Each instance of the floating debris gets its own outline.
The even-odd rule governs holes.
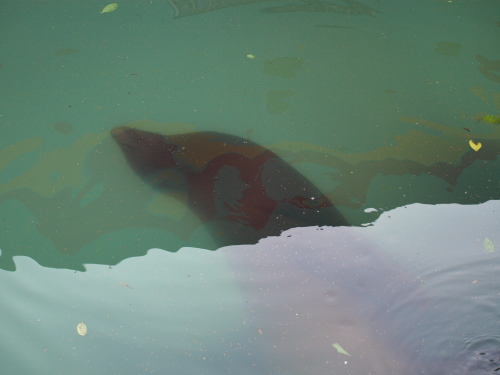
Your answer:
[[[500,117],[492,115],[485,115],[480,119],[488,123],[495,123],[500,124]]]
[[[494,245],[491,240],[490,240],[487,238],[485,238],[484,242],[484,246],[485,250],[489,253],[493,253],[494,251]]]
[[[87,327],[85,323],[86,322],[82,322],[78,324],[76,328],[78,334],[82,336],[88,335],[87,334]]]
[[[472,141],[473,140],[469,140],[469,144],[472,149],[477,152],[482,146],[482,145],[479,141],[477,144]]]
[[[339,343],[333,343],[332,346],[333,347],[339,352],[337,353],[343,354],[348,356],[352,356],[347,352],[345,351]]]
[[[471,139],[469,142],[470,147],[475,151],[479,151],[480,148],[484,146],[480,143],[482,142],[473,143],[475,142]]]
[[[118,8],[118,4],[116,3],[111,3],[103,8],[103,10],[99,13],[103,14],[102,13],[112,12],[114,11]]]

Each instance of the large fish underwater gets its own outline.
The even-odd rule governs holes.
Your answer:
[[[434,299],[427,299],[420,283],[406,278],[390,259],[384,258],[373,243],[359,238],[328,198],[304,176],[273,152],[244,138],[217,132],[197,132],[174,135],[166,135],[125,127],[116,127],[111,133],[134,172],[150,186],[167,194],[184,193],[187,197],[186,204],[210,230],[218,246],[255,244],[251,254],[245,246],[227,247],[228,255],[236,271],[244,276],[256,314],[268,317],[260,328],[274,339],[263,344],[265,350],[271,354],[268,364],[270,373],[311,374],[355,374],[366,373],[385,375],[439,375],[494,374],[500,372],[500,351],[495,346],[459,351],[453,340],[458,322],[448,320],[446,312],[434,305]],[[345,361],[331,359],[339,338],[343,346],[360,348],[363,366],[357,366],[346,353]],[[282,264],[285,283],[274,287],[269,284]],[[277,303],[286,293],[293,293],[289,300],[294,302],[285,308]],[[430,343],[430,336],[442,338]],[[330,324],[331,320],[347,324]]]
[[[269,150],[248,140],[227,134],[214,132],[198,132],[168,136],[126,127],[119,127],[112,130],[112,135],[121,148],[130,166],[143,180],[154,188],[169,193],[182,192],[187,194],[187,205],[210,229],[218,246],[257,243],[259,239],[273,235],[278,235],[283,231],[290,228],[317,225],[348,225],[344,219],[327,197],[322,194],[314,185],[282,159]]]

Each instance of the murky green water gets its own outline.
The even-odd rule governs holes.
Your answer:
[[[113,12],[99,13],[108,3],[68,1],[60,2],[9,1],[0,8],[0,252],[1,318],[0,361],[6,374],[331,374],[403,374],[463,371],[476,360],[467,357],[462,362],[459,353],[500,349],[498,305],[500,226],[500,124],[489,120],[500,114],[500,2],[427,0],[414,3],[393,0],[331,1],[266,1],[228,6],[228,1],[121,1]],[[218,131],[249,139],[275,152],[312,182],[330,199],[353,227],[293,229],[278,238],[269,238],[258,244],[219,249],[210,232],[183,203],[186,197],[161,194],[136,177],[108,132],[122,124],[167,135],[197,131]],[[75,328],[83,320],[89,333],[80,337]],[[338,353],[333,344],[339,344],[350,356]]]

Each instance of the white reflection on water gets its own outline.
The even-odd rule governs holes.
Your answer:
[[[491,201],[477,206],[442,205],[438,206],[413,205],[385,213],[373,226],[362,228],[304,228],[287,231],[281,238],[268,238],[253,246],[228,247],[214,252],[186,247],[175,254],[153,248],[145,257],[128,259],[115,267],[88,265],[86,273],[42,268],[29,258],[16,258],[17,272],[0,271],[2,290],[0,360],[8,373],[66,374],[69,368],[75,373],[86,374],[106,373],[133,374],[145,372],[187,374],[321,374],[411,374],[446,364],[453,367],[453,359],[459,352],[500,346],[500,338],[496,328],[499,322],[499,255],[484,251],[483,242],[486,236],[497,246],[500,242],[500,203]],[[76,333],[76,325],[82,320],[88,325],[89,334],[83,338]],[[338,342],[351,356],[340,354],[331,346]]]
[[[500,227],[499,202],[488,202],[477,206],[442,205],[438,206],[413,205],[386,213],[372,227],[354,228],[295,229],[285,233],[281,239],[269,238],[254,247],[252,253],[245,248],[227,250],[250,302],[249,309],[262,337],[256,336],[268,352],[273,354],[269,362],[272,372],[358,374],[363,373],[386,374],[441,374],[465,366],[455,362],[459,353],[500,347],[500,335],[497,330],[500,320],[499,311],[500,261],[498,253],[488,254],[482,245],[485,237],[494,237],[493,244],[500,241]],[[352,356],[347,357],[332,350],[331,345],[338,341]]]

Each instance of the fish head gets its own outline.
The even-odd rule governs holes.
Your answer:
[[[141,130],[129,127],[122,126],[111,129],[111,135],[120,147],[133,171],[151,185],[156,186],[169,182],[176,181],[175,176],[179,174],[175,171],[177,164],[174,155],[178,147],[177,145],[168,143],[165,136],[160,134]],[[164,188],[168,186],[160,186]]]

